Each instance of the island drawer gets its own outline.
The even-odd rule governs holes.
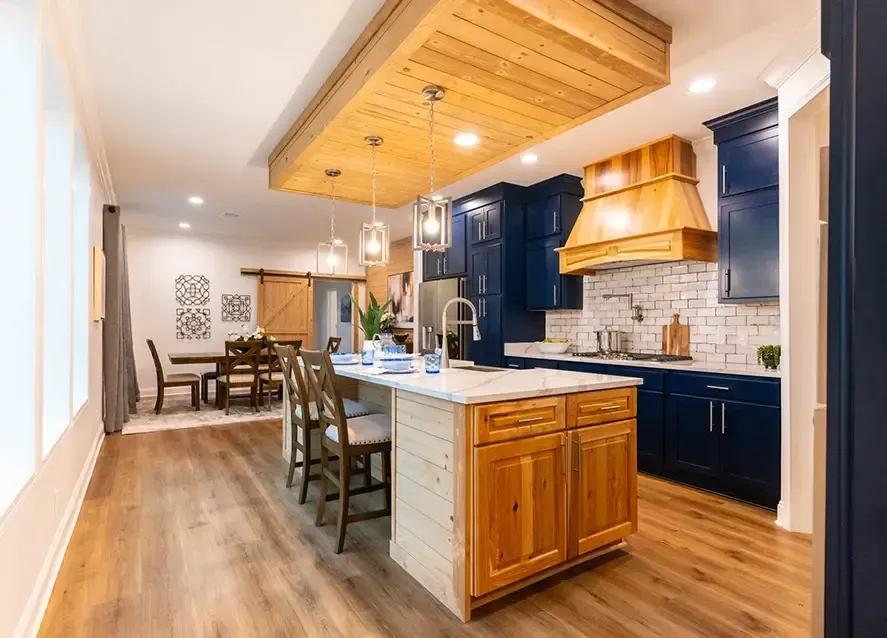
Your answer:
[[[561,430],[565,429],[566,405],[565,396],[556,396],[480,405],[475,408],[475,445],[509,440]]]
[[[637,411],[637,395],[634,387],[605,390],[568,395],[566,421],[568,428],[581,427],[635,418]]]

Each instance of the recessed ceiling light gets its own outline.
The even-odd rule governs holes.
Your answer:
[[[465,147],[470,147],[474,146],[478,143],[479,139],[477,135],[473,133],[460,133],[455,136],[454,141],[458,146]]]
[[[443,196],[438,194],[431,196],[432,201],[441,201],[443,198]]]
[[[182,229],[190,229],[191,227],[190,223],[186,222],[181,222],[177,225]]]
[[[538,160],[537,154],[529,153],[524,153],[520,159],[522,164],[528,165],[535,164]]]
[[[195,195],[189,197],[188,200],[192,205],[201,205],[204,203],[204,199],[199,196]]]
[[[689,93],[706,93],[711,91],[716,86],[716,81],[710,77],[701,77],[696,79],[689,85]]]

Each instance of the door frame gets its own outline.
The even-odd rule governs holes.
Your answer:
[[[887,336],[881,326],[887,310],[887,297],[881,293],[883,272],[887,269],[887,253],[882,246],[887,235],[887,219],[880,210],[887,195],[887,165],[882,158],[887,143],[887,85],[882,80],[883,59],[887,58],[887,38],[883,38],[883,25],[887,23],[887,4],[880,0],[821,0],[823,53],[831,59],[830,164],[829,187],[827,429],[825,627],[826,636],[844,637],[882,635],[885,627],[883,593],[887,587],[887,539],[877,524],[887,519],[887,474],[883,470],[887,433],[882,423],[887,404],[881,374],[887,351]]]

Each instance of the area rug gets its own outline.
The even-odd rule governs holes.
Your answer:
[[[246,399],[233,400],[230,410],[230,414],[226,415],[224,410],[216,409],[212,395],[210,404],[202,404],[199,411],[195,410],[191,404],[189,395],[167,395],[160,415],[155,414],[154,409],[155,397],[145,397],[139,402],[137,414],[131,416],[131,420],[125,424],[122,431],[123,435],[206,426],[230,425],[275,419],[282,419],[283,413],[282,402],[275,397],[272,403],[272,408],[270,412],[265,404],[260,407],[259,412],[255,412]]]

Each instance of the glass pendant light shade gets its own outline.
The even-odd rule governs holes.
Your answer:
[[[340,243],[323,242],[318,244],[317,251],[317,267],[316,272],[319,274],[342,274],[347,271],[348,251],[347,245],[337,239],[335,241]]]
[[[430,103],[429,126],[430,172],[430,188],[428,196],[419,195],[414,203],[413,218],[414,223],[413,248],[417,251],[443,251],[451,246],[452,226],[452,199],[434,196],[434,104],[445,96],[445,91],[441,86],[429,85],[422,90],[422,98]]]
[[[330,178],[332,203],[330,217],[330,239],[326,242],[319,243],[317,249],[317,266],[316,273],[321,274],[341,274],[347,272],[348,250],[347,246],[342,239],[336,237],[335,232],[335,178],[341,175],[341,171],[337,169],[326,169],[325,174]]]
[[[367,136],[364,141],[371,147],[372,153],[372,222],[362,224],[359,239],[359,265],[368,267],[386,264],[389,259],[389,247],[390,243],[389,226],[376,220],[376,148],[382,144],[384,140],[377,136]]]
[[[435,200],[429,197],[419,196],[414,204],[414,250],[433,251],[442,251],[451,246],[452,218],[452,198],[447,198]]]
[[[389,259],[389,230],[388,225],[376,222],[376,224],[370,223],[366,223],[362,224],[360,234],[360,248],[359,261],[360,265],[367,266],[375,266],[387,263]]]

